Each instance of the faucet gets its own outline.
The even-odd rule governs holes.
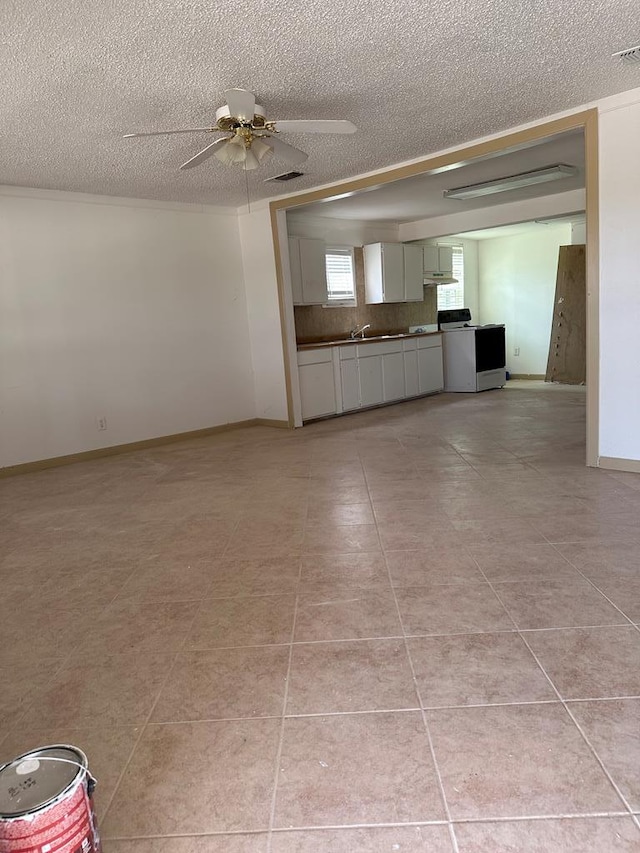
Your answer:
[[[365,336],[365,331],[370,328],[370,324],[365,324],[360,327],[356,326],[355,328],[350,331],[350,339],[355,340],[359,334],[364,340]]]

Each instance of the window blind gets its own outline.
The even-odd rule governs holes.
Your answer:
[[[447,284],[441,284],[437,286],[437,310],[450,310],[464,307],[464,255],[462,246],[453,246],[452,249],[453,260],[452,265],[452,272],[453,278],[457,279],[457,283]]]
[[[351,248],[340,248],[336,249],[328,249],[325,256],[329,301],[340,301],[355,300],[355,286],[353,266],[353,253]]]

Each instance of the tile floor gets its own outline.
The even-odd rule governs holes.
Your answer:
[[[640,850],[640,476],[584,468],[584,390],[511,383],[509,388],[476,396],[445,395],[309,426],[296,432],[255,428],[1,481],[0,759],[49,742],[73,742],[86,750],[99,783],[96,797],[106,853],[346,853],[400,851],[479,853]]]

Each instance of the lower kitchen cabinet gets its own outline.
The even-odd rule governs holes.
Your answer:
[[[360,408],[360,396],[358,362],[355,352],[355,346],[347,348],[339,348],[339,352],[341,395],[342,411],[348,411],[355,410]]]
[[[441,335],[428,335],[414,338],[328,346],[298,351],[298,360],[303,421],[371,407],[443,390],[442,342]]]
[[[418,372],[418,380],[419,394],[425,394],[443,390],[444,384],[442,350],[442,346],[428,346],[420,347],[419,344],[417,350]]]
[[[300,389],[303,420],[323,417],[337,412],[336,393],[332,353],[332,346],[320,349],[302,351],[298,353],[298,362],[300,382]]]
[[[387,353],[383,354],[382,359],[383,397],[383,402],[390,402],[405,399],[406,395],[405,386],[405,378],[403,354],[400,347],[396,352]]]
[[[358,365],[360,400],[360,406],[363,407],[378,405],[384,402],[383,387],[382,355],[372,353],[365,356],[358,355],[357,361]],[[366,345],[368,349],[373,349],[375,345]]]

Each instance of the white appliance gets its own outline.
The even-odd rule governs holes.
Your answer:
[[[504,325],[491,324],[483,326],[475,326],[471,324],[471,314],[469,309],[465,308],[438,312],[438,325],[443,334],[444,391],[449,392],[476,392],[503,387],[506,382],[506,363],[505,330]]]

